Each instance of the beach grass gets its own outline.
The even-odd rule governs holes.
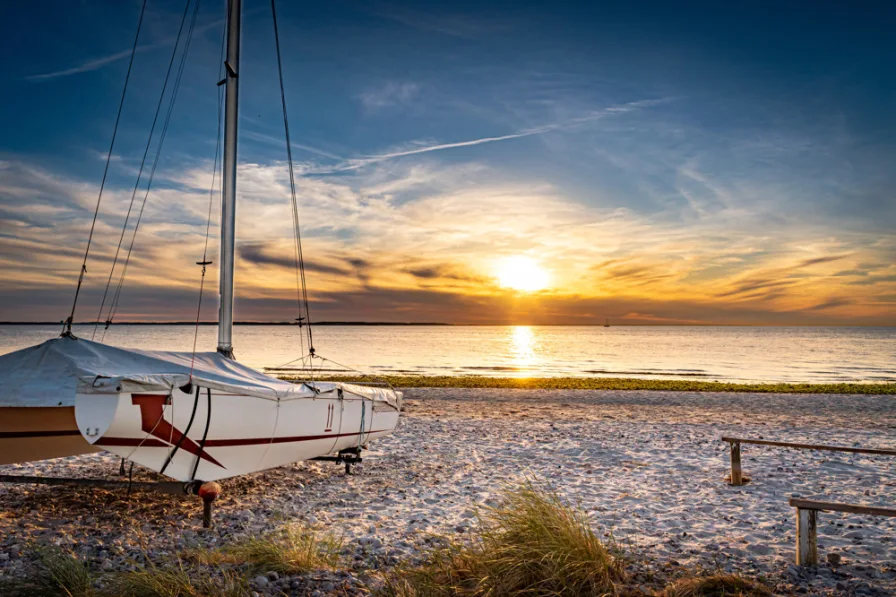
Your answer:
[[[387,576],[381,597],[462,597],[526,595],[532,597],[557,597],[585,595],[613,595],[625,578],[622,560],[614,549],[603,544],[593,531],[584,512],[566,504],[550,489],[528,482],[505,493],[499,505],[482,509],[479,527],[467,543],[448,542],[447,546],[434,551],[424,565],[402,568]]]
[[[660,597],[772,597],[773,593],[770,589],[760,583],[735,574],[717,574],[713,575],[685,578],[668,585],[660,595]]]
[[[148,597],[247,597],[251,594],[248,583],[242,575],[234,571],[214,566],[187,567],[179,560],[172,564],[156,564],[151,562],[137,570],[105,573],[98,573],[90,570],[85,562],[71,552],[52,545],[33,546],[34,563],[24,576],[0,578],[0,594],[4,597]]]
[[[406,562],[385,573],[374,593],[379,597],[577,597],[582,595],[626,597],[770,597],[774,593],[762,582],[734,574],[703,574],[698,572],[652,590],[626,572],[626,564],[633,564],[612,541],[602,541],[594,532],[585,511],[565,503],[551,487],[531,480],[505,488],[497,505],[480,507],[477,523],[466,541],[435,537],[432,543],[439,545],[428,554],[422,564]],[[73,553],[54,546],[33,546],[35,560],[26,577],[0,580],[0,595],[11,597],[248,597],[254,594],[247,576],[260,572],[292,575],[325,569],[334,570],[340,563],[341,542],[329,535],[322,536],[303,526],[291,525],[260,537],[244,539],[216,550],[196,550],[165,563],[149,563],[134,570],[96,573]]]
[[[105,597],[121,596],[138,597],[249,597],[251,593],[247,580],[241,575],[233,571],[218,567],[185,567],[181,560],[175,564],[163,566],[159,565],[152,565],[132,571],[115,573],[108,576],[101,595]]]
[[[764,583],[735,574],[704,574],[695,572],[657,589],[645,586],[626,573],[626,564],[632,563],[613,542],[606,544],[596,536],[586,515],[582,510],[567,504],[549,487],[528,481],[505,491],[499,505],[481,509],[478,526],[467,541],[444,540],[444,546],[433,550],[423,565],[400,566],[386,575],[377,597],[577,597],[581,595],[627,597],[771,597],[774,593]]]
[[[187,556],[203,564],[231,564],[262,572],[276,572],[286,574],[299,574],[314,570],[332,569],[339,564],[342,541],[331,535],[321,535],[301,525],[290,525],[276,531],[257,537],[249,537],[238,541],[228,546],[217,549],[192,552]]]
[[[70,552],[55,546],[32,546],[35,559],[35,563],[27,576],[19,578],[8,578],[0,581],[0,595],[7,597],[43,597],[51,595],[69,597],[93,597],[97,595],[93,583],[93,577],[85,563]]]

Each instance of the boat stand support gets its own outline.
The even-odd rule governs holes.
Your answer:
[[[340,450],[336,456],[322,456],[313,458],[310,460],[319,461],[327,461],[345,465],[345,475],[352,475],[352,466],[361,463],[363,460],[361,456],[362,447],[361,446]]]
[[[221,493],[222,489],[218,483],[214,482],[208,482],[199,484],[199,482],[193,482],[196,493],[203,501],[203,528],[211,528],[213,525],[212,519],[213,515],[213,503]]]
[[[132,489],[162,493],[173,495],[197,495],[203,500],[203,526],[209,529],[212,525],[213,504],[222,491],[221,487],[218,483],[212,482],[204,483],[200,481],[185,482],[136,482],[127,480],[52,477],[17,475],[0,475],[0,483],[23,484],[36,484],[113,489],[126,489],[129,496]]]

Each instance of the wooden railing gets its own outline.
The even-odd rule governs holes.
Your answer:
[[[817,512],[824,511],[841,512],[855,514],[878,516],[896,517],[896,509],[858,505],[790,498],[789,503],[797,510],[797,532],[796,563],[801,566],[814,566],[818,564],[817,541]]]
[[[822,511],[841,512],[853,514],[896,517],[896,509],[791,498],[789,502],[797,510],[797,536],[796,563],[801,566],[816,566],[818,561],[817,546],[817,512]],[[722,437],[721,440],[729,443],[731,466],[730,484],[734,486],[744,485],[744,478],[741,462],[741,444],[750,444],[799,449],[890,456],[896,456],[896,450],[824,445],[797,443],[745,438]]]
[[[745,438],[722,437],[721,440],[729,443],[730,447],[731,473],[730,484],[734,486],[743,485],[743,473],[741,463],[741,444],[763,445],[799,449],[829,451],[851,453],[896,456],[896,450],[835,446],[797,443]]]

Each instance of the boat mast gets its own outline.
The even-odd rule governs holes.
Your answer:
[[[222,214],[221,223],[221,249],[219,275],[220,291],[217,352],[233,358],[232,336],[233,312],[235,226],[237,167],[238,103],[241,9],[241,0],[228,0],[229,12],[227,22],[227,55],[225,63],[225,111]]]

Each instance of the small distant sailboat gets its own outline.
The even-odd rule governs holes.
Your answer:
[[[61,337],[0,357],[0,464],[17,463],[105,450],[182,482],[214,481],[347,450],[359,451],[368,441],[391,433],[398,423],[403,395],[392,388],[311,380],[292,383],[269,377],[235,361],[232,346],[239,69],[241,0],[228,1],[226,68],[224,126],[224,172],[221,231],[220,293],[217,352],[175,352],[127,350],[76,337],[71,330],[74,308]],[[301,316],[298,326],[309,330],[310,320]],[[309,333],[309,359],[316,358]]]

